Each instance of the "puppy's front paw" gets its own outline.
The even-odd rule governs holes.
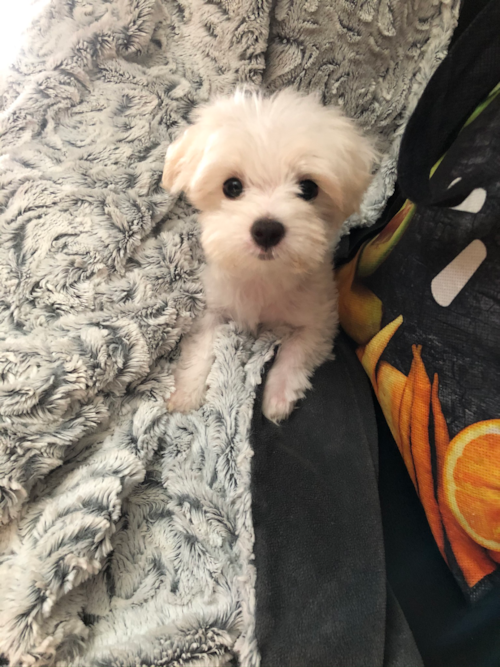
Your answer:
[[[292,411],[296,401],[289,401],[283,396],[273,395],[265,390],[263,402],[263,414],[271,421],[278,423],[288,417]]]
[[[275,368],[270,371],[264,391],[263,402],[263,414],[270,420],[277,423],[287,418],[291,413],[297,400],[303,397],[310,384],[304,373]]]

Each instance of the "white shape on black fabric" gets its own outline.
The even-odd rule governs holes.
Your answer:
[[[462,177],[458,177],[455,179],[449,184],[448,189],[449,189],[462,180]]]
[[[487,256],[487,252],[486,247],[482,241],[477,239],[473,241],[448,264],[431,282],[431,288],[432,294],[436,302],[441,306],[448,307],[469,281]]]
[[[463,202],[457,206],[451,208],[454,210],[467,212],[472,213],[478,213],[482,208],[486,199],[487,193],[483,188],[478,188],[473,190]]]

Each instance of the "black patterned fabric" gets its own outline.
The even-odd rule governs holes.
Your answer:
[[[500,40],[500,5],[489,2],[458,40],[431,80],[406,130],[399,159],[399,183],[401,194],[391,203],[374,237],[355,249],[355,256],[339,270],[341,324],[359,345],[358,354],[368,374],[426,513],[433,535],[443,556],[465,594],[474,601],[500,583],[500,477],[497,469],[500,452],[500,294]]]

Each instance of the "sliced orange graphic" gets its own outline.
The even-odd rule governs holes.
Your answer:
[[[500,419],[479,422],[468,427],[459,433],[449,445],[445,460],[443,482],[446,502],[461,527],[474,541],[493,552],[500,551],[500,467],[497,463],[500,459]]]
[[[445,532],[457,563],[469,587],[473,587],[478,582],[496,569],[496,564],[492,562],[492,552],[488,555],[482,547],[469,537],[458,523],[444,500],[443,475],[445,459],[450,440],[447,426],[439,399],[439,381],[436,373],[432,387],[432,408],[434,423],[434,434],[438,474],[438,500]]]

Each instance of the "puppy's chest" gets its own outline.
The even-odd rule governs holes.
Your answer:
[[[256,283],[242,286],[227,286],[222,299],[214,299],[212,304],[228,318],[233,320],[242,326],[254,332],[260,324],[269,325],[289,324],[293,326],[298,325],[297,318],[300,312],[301,294],[281,292],[272,289],[267,285],[260,285]]]

